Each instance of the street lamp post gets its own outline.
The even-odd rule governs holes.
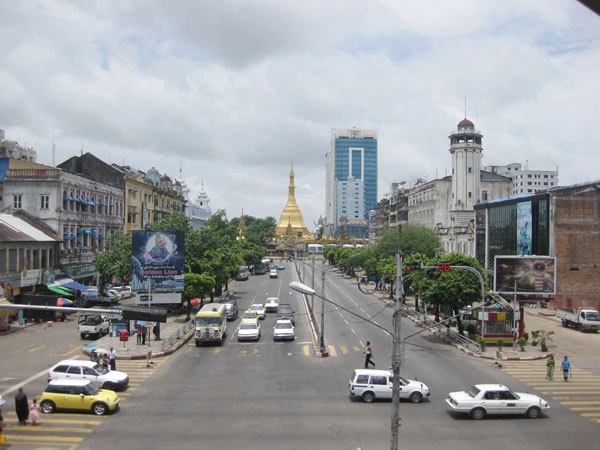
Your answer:
[[[401,334],[401,314],[403,294],[403,287],[402,266],[403,256],[400,251],[396,253],[396,297],[395,301],[393,342],[392,364],[393,382],[392,405],[391,432],[391,450],[397,450],[398,447],[400,419],[399,415],[400,395],[399,397],[400,387],[401,349],[402,345]]]

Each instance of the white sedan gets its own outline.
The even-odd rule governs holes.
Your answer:
[[[268,312],[277,312],[279,304],[279,299],[276,297],[270,297],[266,299],[264,306],[265,311]]]
[[[247,341],[252,340],[259,341],[261,333],[261,328],[260,323],[253,321],[242,321],[237,331],[237,337],[238,341]]]
[[[460,412],[468,413],[470,417],[477,420],[482,419],[489,414],[518,414],[523,415],[529,418],[536,418],[540,416],[541,412],[550,408],[550,405],[545,400],[538,396],[531,394],[514,392],[505,386],[498,384],[481,384],[472,386],[464,391],[453,392],[449,393],[446,403],[454,410]]]
[[[260,320],[265,319],[266,315],[265,308],[263,304],[252,304],[249,309],[256,312]]]
[[[274,341],[283,340],[294,340],[295,338],[294,326],[289,319],[281,319],[276,321],[274,328],[273,337]]]

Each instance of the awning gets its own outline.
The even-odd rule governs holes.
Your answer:
[[[68,296],[72,296],[75,294],[70,289],[62,287],[62,286],[55,285],[53,286],[48,286],[48,289],[53,292],[61,295]]]
[[[73,282],[63,284],[61,283],[62,286],[70,289],[82,291],[89,289],[92,286],[87,286],[82,284],[75,281],[71,281]]]
[[[0,309],[0,317],[6,317],[11,316],[17,314],[18,311],[15,309],[2,309],[4,308]],[[8,304],[12,305],[12,303],[5,299],[0,299],[0,304]]]

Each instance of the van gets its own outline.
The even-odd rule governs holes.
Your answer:
[[[349,393],[351,398],[361,398],[365,403],[370,403],[377,399],[392,399],[393,387],[393,375],[391,371],[387,370],[365,369],[355,369],[351,375],[348,386]],[[400,399],[407,399],[416,404],[430,395],[429,388],[421,382],[400,377]]]

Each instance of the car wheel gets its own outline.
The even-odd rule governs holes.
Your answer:
[[[96,415],[100,416],[106,414],[107,410],[107,406],[105,404],[101,403],[95,403],[92,407],[92,412]]]
[[[540,415],[541,410],[537,407],[532,407],[527,410],[526,415],[528,418],[533,419],[538,418]]]
[[[374,393],[370,391],[367,391],[363,393],[362,398],[365,403],[370,403],[374,401],[375,397]]]
[[[85,339],[85,333],[80,333],[80,335],[81,339]]]
[[[409,399],[412,403],[419,403],[422,399],[422,394],[419,392],[414,392],[410,394]]]
[[[196,347],[200,347],[200,342],[198,341],[194,342],[196,343]]]
[[[486,411],[482,408],[478,407],[478,408],[473,409],[470,414],[471,418],[476,419],[474,420],[479,420],[483,419],[486,415]]]
[[[40,407],[41,411],[46,414],[49,414],[54,412],[56,408],[54,403],[53,402],[48,400],[45,400],[41,402]]]

